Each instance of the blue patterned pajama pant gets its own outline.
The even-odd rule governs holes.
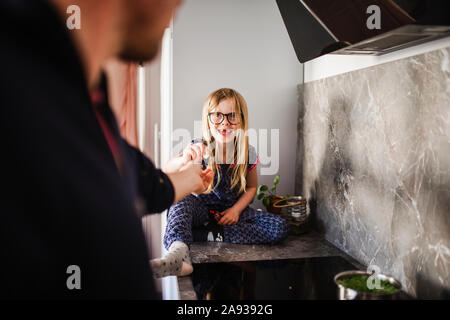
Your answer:
[[[223,241],[238,244],[271,244],[279,242],[287,237],[288,229],[288,223],[282,218],[273,214],[248,207],[240,214],[238,223],[230,226],[223,226],[224,230]],[[193,242],[192,228],[198,226],[209,220],[209,209],[217,210],[210,200],[208,203],[201,198],[190,194],[189,196],[177,203],[168,210],[167,223],[164,239],[164,245],[167,250],[174,241],[181,241],[189,245]],[[226,208],[222,208],[218,211],[222,211]]]

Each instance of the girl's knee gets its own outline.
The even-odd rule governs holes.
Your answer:
[[[179,208],[187,208],[198,205],[198,201],[200,201],[193,195],[189,195],[187,196],[172,206],[171,206],[170,210],[176,210]]]
[[[271,236],[272,234],[272,239],[271,239],[273,243],[277,243],[282,241],[288,236],[289,226],[288,222],[284,219],[280,217],[274,217],[276,218],[271,229],[272,229]]]
[[[189,215],[193,213],[195,210],[195,208],[199,206],[198,201],[195,196],[191,195],[190,195],[170,207],[167,213],[168,218],[185,215]]]

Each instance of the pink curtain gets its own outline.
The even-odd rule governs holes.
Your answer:
[[[121,134],[130,144],[138,148],[137,119],[137,64],[129,63],[125,63],[115,60],[111,60],[105,67],[108,79],[108,91],[110,104],[117,119]]]

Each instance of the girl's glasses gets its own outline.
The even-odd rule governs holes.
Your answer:
[[[229,123],[233,125],[239,123],[239,120],[237,116],[234,112],[226,114],[219,112],[212,112],[208,114],[208,115],[210,122],[216,125],[221,124],[223,121],[225,117],[226,117]]]

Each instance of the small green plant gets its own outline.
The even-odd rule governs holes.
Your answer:
[[[380,285],[381,283],[381,289],[369,289],[367,285],[367,281],[370,276],[355,276],[342,279],[337,282],[347,288],[352,289],[358,292],[366,293],[379,294],[390,294],[399,291],[399,289],[385,280],[381,280]]]
[[[257,190],[257,198],[258,200],[262,200],[262,202],[265,207],[269,207],[270,203],[270,198],[275,197],[277,197],[276,192],[277,184],[279,183],[280,177],[279,175],[276,175],[273,182],[273,186],[269,189],[270,188],[266,185],[260,185]]]

